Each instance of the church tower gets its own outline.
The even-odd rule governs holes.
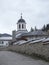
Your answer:
[[[17,25],[17,31],[26,31],[26,22],[25,21],[22,17],[22,12],[21,14],[21,18],[18,20]]]
[[[24,33],[28,33],[27,29],[26,28],[26,23],[22,16],[22,12],[21,14],[21,18],[18,20],[17,25],[17,32],[16,30],[12,31],[12,39],[14,40],[18,37],[20,37],[18,36]]]

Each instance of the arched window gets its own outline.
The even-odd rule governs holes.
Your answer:
[[[21,26],[19,23],[19,28],[20,30]]]
[[[3,44],[4,44],[3,40],[2,43]]]
[[[24,28],[24,25],[22,23],[22,28]]]

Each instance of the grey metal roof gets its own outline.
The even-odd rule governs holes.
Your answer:
[[[22,14],[21,12],[21,17],[18,21],[17,24],[20,23],[26,23],[24,19],[22,18]]]
[[[47,34],[47,33],[40,30],[31,32],[25,33],[23,33],[17,36],[16,38],[19,38],[27,36],[46,36]]]
[[[24,19],[19,19],[17,23],[17,24],[20,23],[26,23]]]
[[[47,35],[47,33],[40,30],[36,31],[35,31],[23,34],[22,36],[35,36],[38,35],[36,36],[41,35],[39,36],[43,35]]]

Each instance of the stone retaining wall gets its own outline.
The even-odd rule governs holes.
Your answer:
[[[40,42],[38,43],[26,43],[19,45],[10,46],[9,45],[8,50],[15,51],[20,53],[24,53],[30,55],[36,55],[44,58],[49,60],[49,44]]]

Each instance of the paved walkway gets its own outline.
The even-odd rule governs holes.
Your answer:
[[[0,65],[49,65],[49,63],[44,61],[38,60],[36,58],[36,60],[29,57],[24,56],[20,54],[15,53],[6,51],[0,51]]]

